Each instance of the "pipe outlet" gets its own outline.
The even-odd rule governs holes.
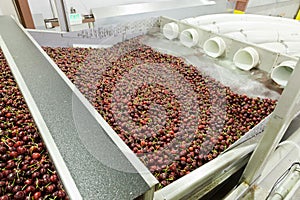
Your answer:
[[[279,64],[278,66],[274,67],[272,71],[271,72],[271,79],[275,82],[281,86],[285,87],[286,86],[291,75],[296,65],[296,61],[288,60],[289,61],[284,61]]]
[[[220,37],[215,37],[208,39],[204,44],[203,49],[206,54],[211,57],[215,58],[219,57],[223,55],[226,49],[226,44],[222,38]]]
[[[234,55],[233,59],[233,63],[239,68],[247,71],[257,66],[259,62],[259,55],[257,51],[252,47],[247,47],[242,49],[241,49],[237,51]]]
[[[174,22],[170,22],[172,23],[168,23],[163,26],[163,34],[167,39],[172,40],[178,37],[179,33],[179,29],[178,25]]]
[[[195,29],[191,28],[192,29],[187,29],[181,32],[180,36],[180,40],[183,45],[190,48],[194,46],[198,43],[199,39],[199,35],[197,31]]]

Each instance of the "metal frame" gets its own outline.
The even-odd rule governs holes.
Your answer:
[[[227,151],[224,156],[216,158],[212,163],[208,163],[204,166],[198,169],[191,173],[192,175],[183,177],[179,180],[160,190],[155,193],[155,199],[174,199],[178,198],[178,195],[181,195],[185,198],[189,197],[191,198],[198,197],[202,196],[207,193],[218,184],[220,184],[246,164],[249,158],[249,153],[253,151],[254,147],[250,144],[254,144],[255,142],[251,141],[251,143],[243,141],[245,140],[249,140],[244,138],[237,147]],[[265,123],[260,123],[258,128],[252,131],[254,139],[262,132],[262,129]],[[74,39],[79,37],[74,33],[67,33],[62,35],[74,36],[70,38],[74,43]],[[89,38],[90,41],[98,39],[98,43],[101,42],[101,37],[97,38]],[[203,175],[207,170],[208,168],[211,176]],[[186,187],[189,185],[185,183],[193,184],[193,187]],[[218,166],[218,163],[224,163],[224,165]],[[64,38],[61,38],[62,41],[67,39],[68,37]],[[109,39],[110,35],[105,38]],[[252,150],[249,150],[250,145]],[[245,149],[248,151],[245,154]],[[221,171],[222,173],[218,173]],[[252,137],[249,138],[253,139]],[[165,196],[163,195],[168,194]]]
[[[289,126],[295,116],[299,111],[300,87],[299,89],[300,64],[299,60],[294,71],[288,83],[281,96],[275,109],[272,114],[261,139],[251,157],[240,180],[238,187],[227,196],[225,200],[234,200],[242,198],[252,187],[255,188],[256,181],[260,178],[265,167],[270,157],[275,151]]]
[[[185,199],[198,199],[202,197],[224,181],[229,177],[235,173],[241,168],[245,165],[249,158],[250,154],[255,148],[255,144],[250,145],[233,149],[213,160],[187,175],[181,178],[169,185],[155,192],[154,200],[159,200]]]
[[[71,199],[81,200],[82,197],[63,159],[55,143],[47,126],[45,121],[44,121],[40,112],[23,78],[17,66],[4,41],[0,34],[0,46],[3,52],[12,72],[23,95],[28,107],[41,134],[46,145],[47,143],[48,150],[52,158],[55,157],[55,159],[52,159],[64,185],[67,192]]]
[[[246,182],[248,184],[252,184],[260,175],[262,168],[279,143],[288,127],[295,116],[299,109],[299,105],[300,91],[299,86],[300,66],[300,62],[299,60],[289,81],[288,84],[283,92],[273,113],[267,125],[263,135],[247,166],[241,180],[242,182]]]
[[[229,174],[234,173],[234,170],[230,170],[226,171],[227,167],[234,163],[242,160],[244,155],[238,154],[244,151],[236,151],[234,149],[227,152],[226,155],[230,155],[233,153],[240,156],[238,158],[234,157],[230,159],[226,159],[226,156],[218,158],[191,173],[191,175],[184,177],[173,183],[161,190],[155,192],[155,199],[175,199],[180,197],[184,198],[188,196],[192,193],[199,198],[198,190],[199,186],[210,181],[214,178],[220,178],[218,183],[220,183],[227,178]],[[279,57],[282,60],[297,60],[296,58],[290,57],[286,55],[275,53],[271,51],[257,46],[253,44],[241,42],[218,34],[213,33],[191,25],[175,20],[163,17],[161,19],[161,28],[165,23],[172,22],[177,22],[179,25],[181,31],[190,27],[194,28],[203,35],[197,46],[201,48],[206,39],[214,36],[218,36],[223,37],[227,45],[229,46],[228,51],[222,59],[227,60],[232,59],[234,52],[240,48],[246,46],[252,46],[259,50],[262,60],[266,60],[260,64],[259,69],[269,72],[275,65],[278,61]],[[272,115],[272,119],[276,116],[278,117],[272,120],[278,122],[281,120],[280,116],[284,115],[285,108],[281,107],[279,114],[281,115]],[[205,171],[206,175],[199,176],[195,180],[195,175],[201,172],[205,169],[210,169],[209,172]],[[216,172],[220,170],[227,173],[224,175],[221,174],[222,178],[219,177]],[[101,117],[96,117],[100,124],[106,125]],[[212,166],[216,163],[220,163],[222,160],[222,165],[218,166]],[[104,127],[109,132],[111,132],[110,127]],[[201,188],[201,192],[207,192],[208,190]],[[206,174],[217,175],[215,176],[207,177]],[[244,189],[247,184],[243,184],[240,186]],[[207,189],[211,186],[216,183],[212,183],[211,185],[207,185]],[[292,98],[291,93],[288,98]],[[273,145],[270,141],[268,145]],[[291,115],[296,113],[289,112]],[[119,145],[123,146],[122,141]],[[58,67],[54,65],[55,69]],[[240,150],[242,148],[236,148]],[[63,72],[58,72],[61,74]],[[66,80],[68,83],[70,82]],[[256,159],[257,165],[258,163]]]
[[[56,5],[57,13],[59,21],[61,31],[69,32],[70,30],[70,23],[68,15],[68,11],[66,10],[67,8],[65,0],[54,0]]]

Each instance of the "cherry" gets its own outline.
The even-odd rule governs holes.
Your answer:
[[[37,192],[35,192],[33,196],[34,200],[38,200],[41,196],[43,194],[39,191]]]
[[[58,179],[56,174],[54,174],[50,176],[50,180],[52,183],[56,183]]]
[[[47,193],[52,193],[54,191],[55,187],[56,186],[52,184],[52,185],[47,186],[46,189]]]
[[[258,98],[251,98],[244,94],[238,94],[214,79],[203,74],[194,66],[187,64],[184,59],[170,55],[163,54],[142,43],[138,37],[118,44],[110,48],[97,50],[74,48],[57,48],[43,47],[48,54],[94,106],[120,137],[142,160],[154,175],[159,179],[161,186],[165,186],[196,169],[217,156],[268,115],[274,108],[276,101]],[[190,86],[190,90],[195,92],[197,97],[194,102],[195,106],[186,105],[186,98],[193,99],[187,94],[181,94],[182,88],[181,84],[177,84],[176,88],[168,88],[157,83],[160,77],[149,73],[140,66],[146,64],[155,64],[179,74]],[[132,75],[137,77],[124,83],[124,90],[129,96],[123,98],[115,92],[118,84],[123,84],[121,80],[133,71]],[[91,52],[101,57],[101,61],[87,56]],[[182,106],[187,106],[188,115],[184,115]],[[165,82],[175,81],[176,77],[166,78]],[[30,152],[40,152],[38,148],[32,148]],[[81,62],[80,68],[72,63]],[[139,71],[133,68],[140,65]],[[107,66],[99,69],[98,65]],[[51,193],[58,196],[58,191]],[[4,110],[3,115],[10,111]],[[152,107],[158,104],[160,108]],[[176,140],[178,144],[171,144]],[[52,183],[56,182],[49,177]],[[135,83],[141,81],[140,85]]]
[[[3,195],[5,196],[1,196],[0,199],[1,200],[9,200],[9,196],[7,195]]]
[[[27,194],[32,193],[34,192],[36,188],[32,185],[30,185],[26,187],[25,191]]]
[[[64,198],[66,195],[65,191],[61,190],[59,190],[57,195],[59,199],[60,198]]]
[[[19,154],[15,151],[11,151],[13,152],[10,152],[9,156],[13,158],[16,158],[18,155]]]
[[[18,200],[22,200],[25,199],[25,193],[23,191],[19,191],[15,193],[17,194],[14,195],[14,199]]]
[[[40,156],[40,153],[33,153],[32,156],[33,159],[37,159],[40,158],[41,154]]]
[[[38,199],[47,197],[46,190],[46,186],[43,190],[44,179],[40,179],[41,176],[47,174],[48,170],[50,170],[56,173],[55,169],[51,160],[49,159],[48,152],[35,125],[25,101],[14,80],[14,78],[6,61],[1,50],[0,51],[0,118],[0,134],[1,138],[0,145],[0,168],[2,169],[0,172],[0,187],[2,188],[0,192],[0,199],[25,199],[32,200],[32,197]],[[61,186],[59,188],[55,188],[52,192],[57,192],[64,188],[57,176],[56,184]],[[36,177],[40,184],[38,188],[36,188]],[[50,183],[50,174],[45,182]],[[38,192],[35,197],[33,197],[33,192]],[[34,181],[30,179],[34,177]],[[26,195],[30,193],[30,197]]]

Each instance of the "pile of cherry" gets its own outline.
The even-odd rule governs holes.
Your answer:
[[[44,49],[93,105],[119,136],[144,163],[159,181],[161,187],[165,186],[208,162],[216,157],[273,111],[277,101],[271,99],[251,98],[244,94],[238,94],[214,79],[203,74],[194,66],[188,64],[181,58],[159,52],[143,44],[139,37],[117,44],[109,48],[103,49],[57,48],[44,47]]]
[[[13,199],[20,200],[63,199],[69,199],[64,191],[63,186],[57,174],[44,143],[43,142],[32,117],[29,111],[25,101],[16,83],[8,65],[1,50],[0,51],[0,139],[0,200],[8,200]]]

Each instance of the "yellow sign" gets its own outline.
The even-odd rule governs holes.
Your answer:
[[[299,21],[300,21],[300,9],[299,9],[295,19]]]
[[[232,13],[237,14],[245,14],[245,12],[243,11],[238,10],[234,10],[234,12]]]

